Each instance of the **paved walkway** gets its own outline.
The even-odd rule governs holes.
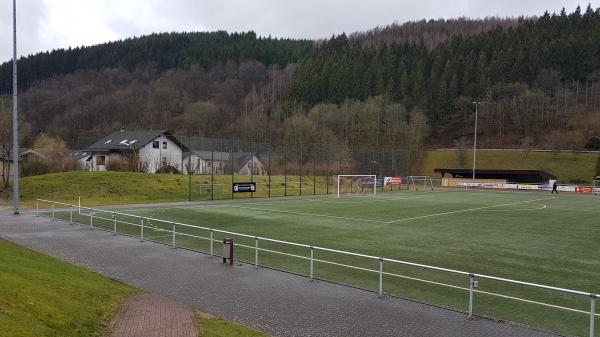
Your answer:
[[[116,319],[111,328],[111,333],[110,337],[198,337],[198,329],[193,310],[192,308],[180,304],[170,299],[163,296],[152,294],[142,294],[126,298],[120,311]]]
[[[311,336],[316,337],[335,336],[356,337],[373,336],[381,337],[416,336],[553,336],[546,333],[480,318],[468,319],[464,314],[396,298],[381,298],[370,292],[324,282],[309,282],[306,278],[267,269],[256,269],[252,266],[244,265],[233,268],[222,265],[219,260],[206,255],[149,242],[142,242],[138,239],[85,228],[30,215],[12,216],[3,211],[0,215],[0,236],[33,249],[99,272],[105,275],[173,299],[207,313],[246,324],[273,336]]]

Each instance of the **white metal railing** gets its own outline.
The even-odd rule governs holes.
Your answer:
[[[214,242],[221,242],[214,239],[214,233],[220,233],[254,240],[254,245],[235,244],[239,247],[254,250],[254,261],[242,261],[259,266],[264,266],[259,263],[259,255],[260,251],[296,258],[309,261],[309,279],[314,280],[314,262],[323,263],[351,269],[375,273],[379,275],[378,293],[381,297],[384,293],[383,275],[390,276],[450,288],[461,290],[468,292],[468,316],[472,318],[474,309],[474,295],[478,293],[565,311],[589,315],[589,337],[595,337],[595,317],[600,317],[600,313],[596,313],[595,307],[598,294],[499,277],[439,267],[406,261],[363,254],[297,243],[250,235],[200,226],[108,210],[81,206],[81,204],[75,205],[42,199],[36,199],[36,216],[40,215],[39,202],[46,203],[52,205],[48,211],[52,219],[57,219],[55,206],[61,206],[60,210],[69,212],[68,222],[74,223],[73,213],[89,217],[89,227],[107,231],[107,229],[94,226],[94,219],[112,222],[113,226],[111,232],[118,235],[117,222],[140,228],[139,239],[165,243],[144,237],[144,228],[149,226],[143,223],[160,222],[171,226],[170,230],[156,227],[151,227],[153,231],[166,232],[171,238],[171,247],[177,248],[176,236],[181,236],[210,241],[209,254],[213,256],[218,255],[214,253]],[[479,290],[477,288],[478,283],[477,279],[485,279],[515,285],[590,298],[590,307],[589,311],[547,303],[509,295]],[[468,277],[468,287],[463,287],[451,284],[384,271],[384,263],[415,267],[423,269]],[[378,261],[379,269],[373,269],[321,259],[314,258],[317,251],[326,252]],[[259,247],[259,241],[270,242],[287,246],[307,249],[310,254],[306,256]],[[210,237],[205,237],[188,233],[177,231],[177,227],[191,228],[208,232]],[[139,223],[117,220],[118,216],[138,219]],[[100,216],[99,214],[111,214],[110,218]],[[89,214],[82,213],[82,210],[87,210]],[[119,233],[125,235],[132,235]]]

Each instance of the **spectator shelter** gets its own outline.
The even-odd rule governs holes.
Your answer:
[[[508,182],[521,183],[539,183],[537,184],[547,183],[551,180],[557,180],[556,176],[545,171],[539,170],[503,170],[481,169],[476,169],[475,174],[475,179],[486,180],[503,180]],[[472,169],[442,168],[437,168],[433,171],[441,174],[443,179],[447,173],[453,178],[459,178],[468,179],[472,178],[473,173]]]

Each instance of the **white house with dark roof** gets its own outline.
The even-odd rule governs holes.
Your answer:
[[[165,167],[170,167],[182,171],[183,146],[177,139],[165,130],[133,131],[127,131],[123,129],[110,134],[83,150],[83,152],[91,154],[86,160],[88,169],[92,171],[106,171],[109,165],[111,160],[120,160],[127,158],[132,161],[145,172],[154,173]]]

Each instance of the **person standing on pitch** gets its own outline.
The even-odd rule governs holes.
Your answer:
[[[557,185],[558,187],[557,182],[558,181],[554,180],[551,194],[554,194],[556,191],[556,194],[558,194]]]

